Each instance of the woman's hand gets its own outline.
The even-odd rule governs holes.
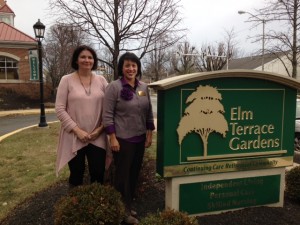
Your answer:
[[[118,152],[120,150],[120,146],[118,141],[115,135],[115,133],[113,133],[109,135],[110,139],[109,137],[110,143],[110,147],[112,152],[113,151]]]
[[[90,139],[88,140],[92,141],[96,140],[100,135],[102,132],[104,127],[103,126],[102,124],[101,126],[96,128],[91,134],[90,132]]]
[[[147,130],[146,135],[145,148],[147,148],[151,146],[152,142],[152,131],[151,130]]]
[[[81,142],[86,143],[90,140],[90,134],[85,131],[81,129],[77,126],[74,129],[73,127],[73,131],[78,138]]]

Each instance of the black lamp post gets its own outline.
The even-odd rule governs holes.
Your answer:
[[[44,39],[45,25],[39,21],[41,20],[39,18],[37,22],[33,25],[34,32],[38,42],[38,49],[39,67],[39,73],[40,91],[40,122],[38,126],[41,127],[47,127],[48,125],[46,121],[45,111],[44,100],[44,96],[43,77],[43,72],[42,53],[42,48],[41,39]]]

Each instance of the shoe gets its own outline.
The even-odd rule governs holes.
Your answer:
[[[137,217],[135,216],[137,216],[137,212],[133,210],[130,211],[131,216]]]
[[[128,216],[124,219],[124,221],[125,223],[130,224],[138,224],[139,222],[136,218],[130,215]]]

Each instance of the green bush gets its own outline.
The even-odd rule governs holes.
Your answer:
[[[286,189],[285,189],[287,196],[295,200],[300,201],[300,166],[298,166],[291,169],[291,170],[286,173]]]
[[[55,225],[113,225],[120,224],[125,215],[125,208],[123,203],[121,200],[121,195],[113,187],[106,185],[102,185],[96,183],[88,185],[79,186],[71,190],[67,196],[61,198],[55,205],[54,220],[55,218]]]
[[[140,225],[187,225],[196,225],[198,224],[195,217],[190,217],[185,213],[173,210],[166,210],[162,212],[158,212],[155,214],[150,214],[141,220]]]

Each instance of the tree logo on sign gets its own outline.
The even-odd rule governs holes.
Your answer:
[[[184,114],[180,121],[177,129],[179,145],[181,146],[183,139],[189,134],[194,132],[198,134],[202,140],[203,144],[204,153],[204,157],[207,156],[208,136],[213,132],[220,133],[225,139],[228,128],[228,124],[224,116],[225,111],[223,106],[220,101],[222,100],[222,96],[217,90],[217,89],[208,85],[204,86],[200,85],[186,100],[186,104],[189,104],[185,110]]]

